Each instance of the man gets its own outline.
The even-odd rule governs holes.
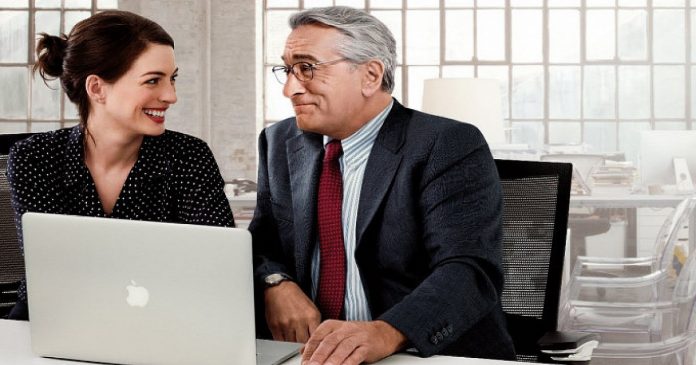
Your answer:
[[[375,361],[412,346],[424,356],[442,353],[478,357],[513,359],[515,354],[505,324],[499,298],[502,287],[500,231],[502,201],[497,171],[485,140],[474,126],[406,109],[390,96],[394,86],[395,42],[389,30],[375,18],[362,11],[344,7],[330,7],[299,12],[290,18],[291,29],[282,58],[285,65],[274,67],[274,73],[284,85],[283,94],[292,101],[296,117],[278,123],[264,130],[259,137],[259,172],[257,209],[251,225],[255,255],[255,278],[260,286],[257,313],[264,315],[274,339],[304,342],[303,364],[356,364]]]

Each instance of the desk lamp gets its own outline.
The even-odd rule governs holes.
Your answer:
[[[502,114],[500,86],[498,81],[493,79],[469,78],[443,78],[439,79],[427,79],[424,83],[422,111],[428,113],[453,119],[475,125],[483,134],[489,145],[500,145],[506,143]]]

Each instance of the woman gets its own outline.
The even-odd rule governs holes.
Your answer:
[[[222,226],[234,226],[233,216],[223,190],[224,183],[211,151],[204,142],[194,137],[166,130],[164,124],[168,108],[177,101],[175,85],[178,70],[175,64],[173,40],[160,25],[138,15],[123,11],[104,11],[78,23],[68,36],[59,37],[42,34],[37,47],[38,60],[34,68],[45,80],[59,78],[66,94],[77,106],[80,118],[79,126],[36,135],[15,145],[9,154],[8,175],[21,245],[21,215],[27,211]],[[9,316],[14,319],[27,319],[26,289],[23,283],[19,291],[19,301]]]

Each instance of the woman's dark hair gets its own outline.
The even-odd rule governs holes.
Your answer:
[[[82,126],[86,127],[90,104],[85,85],[87,77],[94,74],[109,82],[116,81],[125,73],[150,43],[174,46],[173,39],[160,25],[139,15],[127,11],[109,10],[94,15],[77,23],[69,35],[55,36],[42,33],[36,48],[37,58],[33,71],[38,71],[42,78],[47,81],[59,78],[63,89],[70,100],[77,105]]]

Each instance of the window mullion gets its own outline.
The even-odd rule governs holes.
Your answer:
[[[544,104],[543,113],[543,123],[545,132],[544,139],[544,143],[549,144],[550,142],[550,132],[549,134],[550,126],[550,93],[549,89],[550,85],[550,72],[549,68],[550,64],[550,59],[549,20],[548,0],[543,0],[542,17],[542,58],[544,81],[543,79],[544,89],[543,99]]]
[[[27,108],[26,113],[27,117],[26,124],[26,132],[31,132],[32,128],[31,128],[33,117],[32,113],[33,93],[33,86],[31,74],[31,65],[35,63],[34,54],[35,46],[34,36],[35,30],[35,0],[29,0],[28,19],[28,30],[27,39],[28,45],[26,63],[25,65],[26,71],[30,75],[27,79]]]
[[[584,113],[584,75],[585,67],[587,62],[586,57],[586,1],[582,0],[580,10],[580,45],[579,43],[580,51],[579,55],[580,71],[579,79],[580,85],[580,102],[579,109],[580,113],[581,133],[580,140],[581,144],[585,144],[585,135],[586,123]]]
[[[615,134],[616,136],[615,141],[616,149],[620,148],[620,121],[621,123],[619,112],[619,74],[618,69],[621,62],[620,61],[618,53],[619,47],[619,39],[618,35],[619,25],[619,15],[618,6],[614,6],[614,11],[614,62],[613,66],[614,74],[614,114],[615,112],[614,121]]]
[[[692,75],[691,42],[691,5],[691,0],[687,0],[684,7],[685,15],[685,59],[685,116],[686,128],[687,130],[692,129],[693,122],[692,121],[692,98],[691,96],[694,91],[691,87],[692,84],[691,79]]]

